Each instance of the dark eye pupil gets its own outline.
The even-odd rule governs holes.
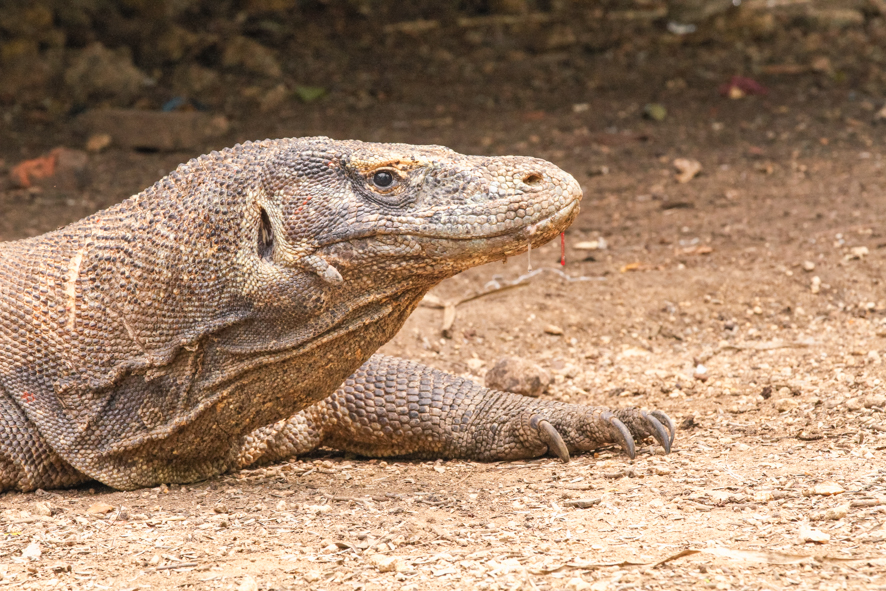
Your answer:
[[[386,188],[390,187],[394,183],[394,179],[393,175],[389,172],[385,171],[379,171],[374,174],[373,178],[373,182],[377,187],[382,188]]]

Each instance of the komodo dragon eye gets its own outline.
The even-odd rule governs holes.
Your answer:
[[[397,187],[398,181],[395,175],[391,172],[387,170],[380,170],[375,172],[372,178],[372,182],[377,189],[388,190]]]

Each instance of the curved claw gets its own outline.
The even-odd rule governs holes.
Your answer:
[[[658,419],[668,430],[670,435],[669,439],[669,443],[672,448],[675,439],[676,431],[676,427],[672,419],[668,415],[663,412],[659,410],[655,410],[651,412],[651,415]]]
[[[570,461],[570,455],[567,447],[562,437],[553,425],[546,420],[540,420],[536,425],[541,438],[548,446],[548,451],[557,455],[566,464]]]
[[[634,459],[636,454],[634,441],[628,429],[621,420],[614,416],[607,419],[619,432],[622,438],[622,445],[631,459]]]
[[[641,414],[653,429],[653,436],[664,449],[666,453],[670,453],[670,437],[668,432],[655,416],[645,411],[641,411]]]

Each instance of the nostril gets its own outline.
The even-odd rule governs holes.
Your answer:
[[[537,186],[543,183],[543,176],[538,173],[528,173],[522,180],[523,183],[529,186]]]

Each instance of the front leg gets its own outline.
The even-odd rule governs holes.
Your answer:
[[[399,358],[375,355],[356,372],[332,395],[288,419],[257,430],[243,439],[239,460],[240,466],[276,461],[304,454],[322,445],[373,457],[404,456],[426,458],[457,458],[487,461],[532,458],[552,453],[567,462],[572,454],[614,444],[619,444],[632,459],[635,454],[635,442],[652,436],[669,453],[675,434],[674,422],[662,412],[630,408],[615,410],[532,398],[485,388],[469,380]]]

